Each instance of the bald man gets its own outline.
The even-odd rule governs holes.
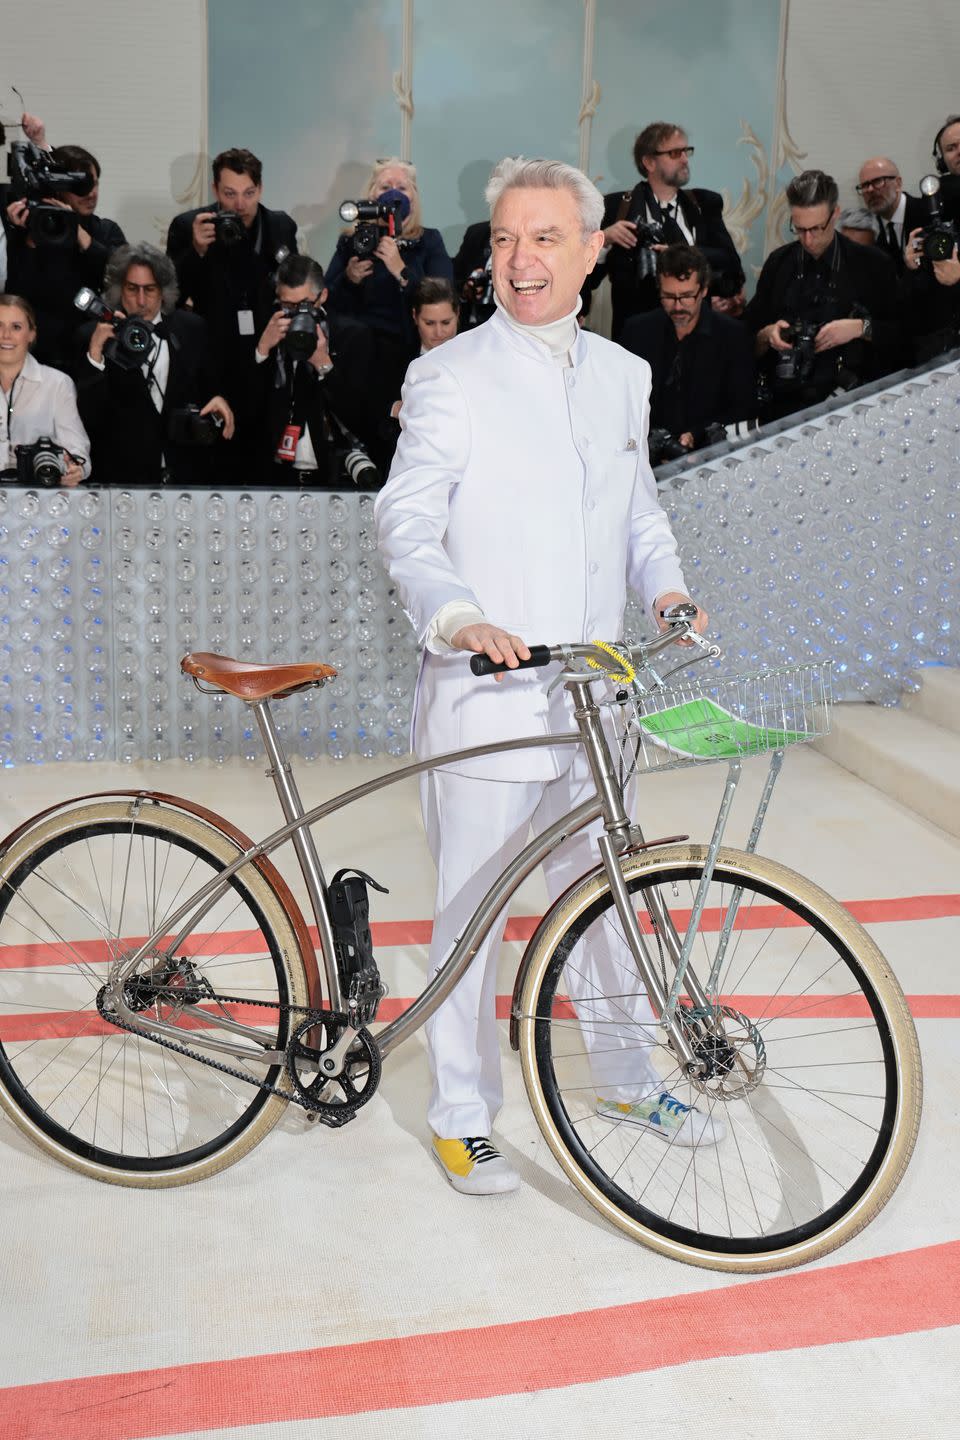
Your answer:
[[[905,194],[898,165],[890,158],[881,156],[866,160],[861,166],[856,188],[866,209],[877,219],[879,225],[878,246],[886,250],[896,267],[898,275],[904,271],[903,249],[906,238],[915,227],[924,223],[926,211],[921,199]]]

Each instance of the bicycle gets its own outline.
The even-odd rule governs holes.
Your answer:
[[[577,728],[409,763],[305,811],[269,705],[336,673],[323,664],[258,666],[200,653],[180,662],[200,690],[240,697],[255,714],[286,823],[256,844],[216,814],[182,798],[141,790],[102,792],[53,806],[19,826],[0,846],[0,1102],[15,1124],[53,1157],[94,1178],[127,1185],[171,1186],[214,1175],[257,1145],[292,1102],[333,1128],[351,1120],[376,1091],[383,1059],[433,1013],[461,978],[494,918],[524,880],[566,836],[601,819],[600,862],[547,909],[523,955],[514,986],[509,1028],[537,1122],[561,1168],[590,1203],[633,1239],[683,1261],[732,1272],[776,1270],[824,1255],[862,1230],[894,1192],[912,1153],[920,1118],[922,1083],[917,1038],[904,996],[874,942],[846,910],[811,882],[755,850],[786,746],[825,732],[830,698],[829,668],[808,666],[732,680],[677,684],[676,670],[718,652],[694,633],[688,611],[644,644],[532,646],[531,666],[559,662]],[[385,991],[370,943],[365,875],[341,871],[327,882],[310,828],[344,806],[430,768],[497,751],[571,744],[585,747],[597,793],[529,843],[490,888],[439,973],[395,1020],[371,1033]],[[623,799],[634,774],[706,760],[726,761],[729,774],[709,845],[646,839]],[[679,1146],[601,1106],[593,1069],[610,1050],[628,1067],[640,1050],[654,1057],[662,1089],[725,1121],[720,1143]],[[743,755],[764,753],[771,763],[745,850],[722,846]],[[270,855],[291,841],[316,925],[317,943]],[[690,659],[660,675],[652,661],[680,638],[694,648]],[[500,668],[475,655],[477,675]]]

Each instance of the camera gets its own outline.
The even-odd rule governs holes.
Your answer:
[[[492,275],[489,265],[470,271],[467,283],[472,287],[472,304],[488,307],[493,305]]]
[[[230,249],[244,239],[245,228],[241,219],[232,211],[217,211],[213,216],[213,221],[215,232],[215,241]]]
[[[954,220],[944,216],[941,205],[941,192],[944,184],[940,177],[931,174],[923,177],[920,183],[920,190],[927,202],[930,214],[929,222],[923,229],[921,240],[921,252],[924,258],[932,262],[942,261],[950,258],[960,239],[960,233]]]
[[[152,325],[135,316],[130,317],[120,316],[110,309],[92,289],[83,286],[73,300],[76,309],[101,321],[112,323],[114,327],[114,337],[105,348],[104,356],[123,369],[130,370],[137,369],[149,359],[154,345],[155,333]]]
[[[302,300],[295,304],[281,306],[283,312],[291,317],[291,322],[283,338],[282,345],[286,354],[294,361],[308,360],[313,354],[317,346],[317,325],[324,323],[325,311],[310,300]]]
[[[8,162],[11,200],[26,199],[29,213],[27,231],[37,245],[43,248],[70,248],[75,242],[79,218],[73,211],[44,203],[45,198],[64,192],[80,195],[88,195],[95,185],[95,177],[86,171],[67,171],[58,168],[48,153],[29,141],[18,141],[11,144]]]
[[[404,222],[410,212],[410,198],[397,189],[386,192],[375,201],[343,201],[339,208],[339,216],[345,223],[356,227],[352,236],[353,255],[361,259],[369,258],[375,251],[380,242],[382,228],[391,237],[398,239]]]
[[[379,472],[367,453],[360,445],[354,445],[354,447],[343,453],[342,461],[344,469],[351,480],[359,489],[370,490],[380,488],[381,480]]]
[[[62,446],[57,445],[49,436],[41,436],[32,444],[16,445],[16,456],[17,478],[19,483],[50,487],[59,485],[67,467]]]
[[[807,383],[812,379],[817,357],[815,349],[816,338],[821,327],[818,322],[799,320],[788,326],[784,333],[785,340],[792,345],[792,349],[779,355],[775,370],[775,379],[780,382]]]
[[[680,443],[678,439],[663,427],[651,427],[648,434],[648,450],[650,465],[655,468],[660,465],[682,457],[689,453],[688,449]]]
[[[660,222],[639,219],[634,222],[637,240],[635,255],[636,277],[638,281],[644,281],[655,277],[657,272],[657,255],[650,247],[667,243],[664,227]]]
[[[168,421],[167,434],[170,443],[190,447],[206,446],[214,444],[219,439],[224,427],[224,418],[216,414],[202,415],[197,404],[189,404],[171,410]]]

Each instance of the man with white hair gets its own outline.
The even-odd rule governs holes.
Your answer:
[[[658,502],[646,452],[651,371],[645,362],[578,326],[579,292],[602,247],[602,196],[582,172],[559,162],[515,158],[499,163],[486,190],[492,213],[492,274],[497,310],[490,320],[412,362],[404,385],[399,443],[391,474],[375,505],[381,553],[425,648],[412,727],[418,757],[570,727],[562,687],[548,696],[542,670],[475,679],[462,652],[483,653],[514,671],[532,643],[574,642],[620,634],[628,579],[652,616],[687,598],[670,527]],[[507,752],[428,774],[420,787],[426,830],[439,875],[430,973],[440,967],[491,880],[524,844],[529,825],[542,829],[593,792],[585,758],[561,747]],[[435,1158],[452,1186],[465,1193],[486,1194],[516,1189],[519,1177],[489,1139],[503,1097],[494,1000],[502,917],[458,986],[426,1026],[434,1082],[428,1112]],[[713,1143],[721,1126],[669,1096],[641,1050],[633,1093],[598,1093],[598,1109],[613,1108],[618,1120],[650,1127],[677,1143]],[[545,870],[552,895],[596,863],[594,830],[567,842]]]

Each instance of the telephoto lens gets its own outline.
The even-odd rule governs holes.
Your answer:
[[[378,489],[380,485],[380,474],[368,455],[361,447],[357,446],[345,453],[343,460],[344,469],[357,488],[367,490]]]

